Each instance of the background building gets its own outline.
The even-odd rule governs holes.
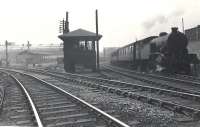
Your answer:
[[[198,55],[197,56],[200,60],[200,25],[199,25],[196,27],[185,30],[185,33],[187,37],[189,42],[188,47],[188,49],[189,53],[193,53]]]
[[[110,61],[111,57],[111,53],[118,49],[120,47],[106,47],[104,48],[103,49],[103,54],[101,56],[101,60],[106,61]]]

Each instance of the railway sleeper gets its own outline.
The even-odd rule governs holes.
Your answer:
[[[162,90],[158,90],[157,93],[159,95],[163,94],[163,91]]]
[[[175,111],[176,105],[172,104],[173,103],[165,102],[163,100],[163,104],[162,107],[163,107],[170,110],[175,112],[176,110]]]
[[[83,119],[89,119],[93,117],[95,117],[90,114],[86,113],[77,113],[79,114],[65,115],[67,114],[59,116],[56,115],[49,117],[44,118],[44,123],[48,123],[48,124],[56,122],[60,122],[71,121],[75,121],[73,122]]]
[[[89,83],[91,82],[87,83],[85,81],[84,85],[86,85],[90,87],[94,86],[93,85],[93,83]]]
[[[174,106],[174,112],[177,112],[182,113],[182,109],[183,111],[182,107],[178,106]]]
[[[90,127],[94,127],[96,124],[96,119],[94,118],[90,118],[92,119],[83,119],[75,121],[61,122],[48,124],[48,126],[46,127],[61,127],[65,126],[66,127],[81,126]]]
[[[123,92],[119,89],[116,89],[115,91],[117,95],[121,95],[122,93]]]
[[[87,113],[83,111],[85,110],[79,109],[74,109],[76,108],[72,109],[63,109],[50,111],[42,112],[41,113],[44,118],[47,117],[51,117],[56,116],[56,117],[68,115],[79,114],[80,112],[83,113]]]
[[[163,107],[162,106],[163,103],[157,100],[150,98],[148,99],[148,103],[159,107]]]
[[[107,82],[113,85],[120,85],[118,84],[120,83],[116,82],[109,81]]]
[[[115,91],[115,89],[110,87],[108,90],[109,93],[114,93]]]
[[[196,111],[198,112],[194,112],[193,115],[193,119],[196,120],[200,120],[200,111]]]
[[[69,104],[67,105],[60,105],[54,106],[48,107],[50,106],[46,107],[40,108],[38,109],[42,112],[48,112],[60,110],[64,108],[70,109],[70,110],[75,108],[77,106],[74,104]]]
[[[144,102],[144,103],[148,103],[148,97],[142,96],[138,96],[138,100]]]
[[[90,87],[95,88],[101,89],[100,88],[100,86],[92,83],[90,83]]]
[[[99,84],[100,89],[105,91],[108,90],[108,87],[100,85]]]
[[[28,115],[23,113],[21,114],[10,116],[10,119],[16,121],[30,120],[32,120],[34,119],[34,114],[32,114]]]
[[[123,92],[122,94],[124,97],[128,97],[129,95],[130,94],[126,91],[127,92]]]
[[[20,126],[37,126],[36,120],[35,119],[33,120],[26,120],[16,121],[16,124]]]
[[[45,101],[58,100],[66,100],[62,98],[57,96],[49,96],[45,97],[39,96],[33,100],[36,101],[40,101],[38,102]]]
[[[36,106],[41,109],[45,109],[48,108],[46,109],[50,108],[64,105],[66,104],[69,105],[72,103],[67,101],[61,101],[63,102],[57,101],[59,102],[55,102],[47,103],[47,102],[39,104],[39,105]]]
[[[187,107],[179,105],[173,103],[167,102],[157,99],[147,97],[134,94],[135,93],[128,92],[129,97],[135,99],[136,99],[140,101],[148,103],[154,105],[162,107],[168,109],[172,111],[181,113],[186,114],[186,113],[194,119],[194,120],[197,119],[199,120],[200,118],[200,111],[195,112],[195,109],[194,109]]]

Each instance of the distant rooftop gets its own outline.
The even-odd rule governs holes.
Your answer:
[[[53,53],[47,53],[49,52],[44,53],[43,51],[43,53],[36,51],[25,50],[20,52],[16,55],[51,55]]]

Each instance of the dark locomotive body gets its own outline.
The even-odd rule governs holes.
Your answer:
[[[174,73],[191,74],[191,64],[197,64],[198,60],[195,54],[189,54],[188,51],[187,47],[188,43],[187,37],[182,33],[177,30],[177,28],[172,28],[172,32],[170,34],[164,33],[164,32],[159,35],[159,37],[153,36],[130,44],[121,48],[120,48],[112,54],[112,56],[111,63],[130,67],[136,69],[136,68],[142,71],[163,71],[169,73]]]
[[[164,71],[171,73],[180,73],[189,74],[191,70],[190,69],[190,62],[191,64],[190,56],[188,53],[187,44],[188,46],[188,41],[186,36],[182,33],[177,30],[177,28],[172,28],[172,32],[168,35],[168,34],[161,36],[155,39],[150,42],[152,46],[153,47],[158,50],[155,52],[158,54],[160,54],[160,61],[158,61],[159,65],[161,65],[163,68],[164,66]],[[152,52],[151,57],[153,54]]]

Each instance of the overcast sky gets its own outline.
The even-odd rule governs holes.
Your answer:
[[[157,35],[162,31],[170,32],[170,28],[177,25],[182,32],[181,23],[182,16],[184,18],[185,28],[186,29],[200,25],[200,0],[0,0],[0,44],[4,43],[6,39],[11,42],[21,43],[27,43],[28,39],[33,45],[42,44],[58,43],[62,42],[57,37],[59,34],[59,20],[62,20],[65,16],[65,12],[69,11],[69,26],[71,31],[81,28],[94,32],[95,32],[95,9],[98,9],[99,13],[99,33],[103,35],[103,37],[100,41],[100,48],[105,47],[111,47],[122,46],[124,45],[140,39],[153,35]]]

